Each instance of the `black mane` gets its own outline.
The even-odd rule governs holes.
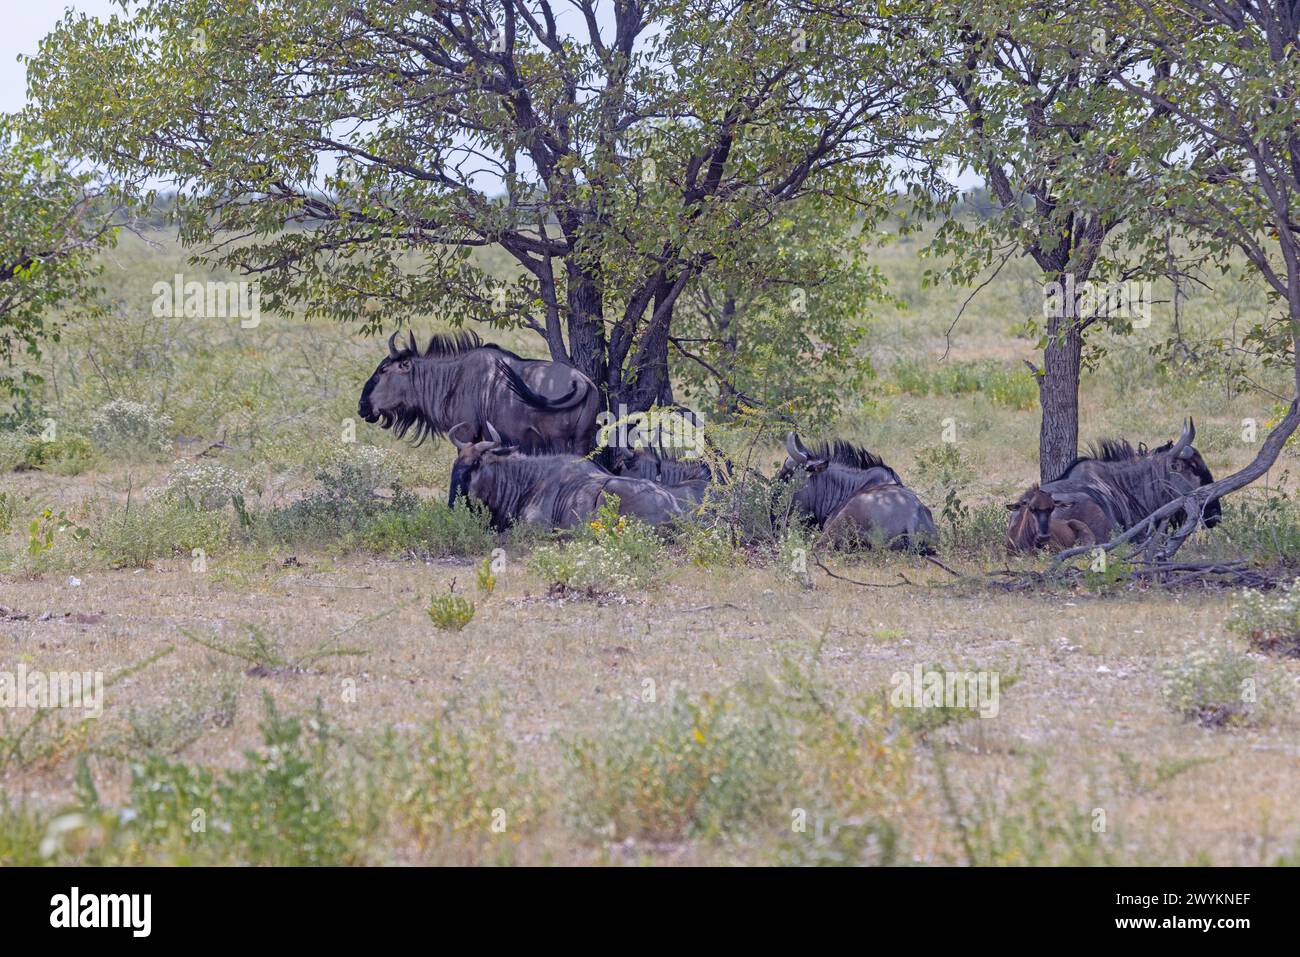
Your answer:
[[[811,450],[814,458],[829,458],[832,462],[852,468],[864,470],[875,468],[884,468],[893,471],[879,456],[861,447],[845,441],[836,439],[833,443],[825,443]]]
[[[1172,450],[1173,439],[1150,450],[1143,442],[1135,448],[1127,439],[1100,439],[1096,444],[1089,446],[1086,455],[1076,456],[1059,475],[1057,480],[1067,478],[1077,466],[1087,461],[1118,462],[1131,461],[1149,457]]]
[[[422,353],[412,337],[392,358],[395,362],[403,359],[422,358],[447,359],[456,357],[479,348],[493,349],[513,359],[521,359],[516,354],[494,343],[484,342],[478,334],[470,329],[434,334]]]

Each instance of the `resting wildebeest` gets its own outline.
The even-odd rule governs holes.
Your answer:
[[[667,490],[648,480],[613,475],[586,458],[569,454],[523,452],[518,445],[506,445],[490,421],[485,423],[488,439],[477,442],[463,440],[457,435],[467,427],[461,422],[447,432],[458,451],[452,474],[452,505],[459,488],[488,507],[494,526],[502,530],[517,521],[557,528],[572,528],[592,518],[610,493],[617,496],[619,513],[659,525],[682,515],[683,509]]]
[[[1079,519],[1054,517],[1055,503],[1053,497],[1035,484],[1021,496],[1018,501],[1007,505],[1012,514],[1007,534],[1006,547],[1011,552],[1035,550],[1050,545],[1058,551],[1078,545],[1096,545],[1096,539],[1088,525]]]
[[[595,444],[595,421],[600,401],[599,391],[591,380],[576,369],[562,363],[524,359],[496,345],[484,343],[471,331],[434,336],[421,353],[412,332],[408,345],[398,350],[395,333],[388,343],[389,355],[383,359],[363,388],[357,414],[370,424],[379,421],[400,437],[414,427],[417,442],[430,435],[443,435],[456,423],[467,423],[474,438],[486,438],[485,423],[491,418],[508,444],[545,447],[580,455],[589,452]]]
[[[706,460],[700,459],[677,459],[647,447],[624,448],[620,447],[613,450],[613,473],[653,481],[669,491],[683,507],[689,510],[697,508],[703,501],[709,487],[715,480],[713,470]]]
[[[841,441],[810,451],[792,431],[786,438],[787,458],[777,479],[789,481],[798,469],[807,476],[807,481],[793,495],[793,505],[823,528],[826,535],[833,539],[854,537],[885,544],[894,549],[914,548],[926,554],[931,553],[938,534],[930,511],[902,481],[895,471],[874,454]]]
[[[1189,418],[1179,439],[1150,450],[1143,445],[1135,449],[1125,440],[1104,440],[1086,456],[1077,457],[1059,478],[1043,485],[1041,490],[1053,497],[1053,519],[1080,521],[1087,525],[1096,542],[1108,541],[1115,533],[1131,528],[1159,508],[1215,480],[1204,460],[1192,444],[1195,434],[1194,422]],[[1217,498],[1205,504],[1200,519],[1206,527],[1215,527],[1221,518],[1221,507]],[[1171,521],[1181,525],[1180,514],[1175,514]]]

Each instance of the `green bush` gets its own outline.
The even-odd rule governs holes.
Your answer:
[[[789,802],[784,794],[795,774],[793,738],[774,709],[750,707],[734,696],[690,698],[675,689],[665,702],[627,711],[600,737],[583,737],[568,743],[567,756],[570,772],[570,819],[581,832],[612,839],[679,840],[692,837],[717,838],[738,834],[758,825],[779,826],[787,821]]]
[[[190,505],[158,497],[128,503],[118,511],[106,512],[93,527],[90,542],[94,554],[111,567],[144,567],[154,560],[179,555],[190,556],[196,548],[208,554],[218,551],[229,541],[231,526],[230,518],[221,512],[203,511]]]
[[[143,454],[155,456],[171,449],[170,429],[172,420],[149,405],[125,399],[114,399],[100,408],[91,418],[90,436],[97,446],[109,453],[130,455]]]
[[[359,534],[364,547],[376,552],[387,554],[409,554],[421,558],[477,555],[490,550],[495,540],[490,524],[490,512],[476,503],[460,504],[453,509],[438,501],[419,501],[406,508],[393,507],[373,514],[362,523]]]
[[[551,586],[592,596],[611,593],[625,593],[648,587],[657,577],[663,554],[661,543],[653,527],[634,518],[619,515],[617,497],[611,495],[592,521],[578,529],[575,539],[561,544],[538,547],[531,555],[529,568]]]
[[[1186,720],[1194,720],[1204,727],[1219,727],[1251,723],[1260,715],[1259,697],[1260,691],[1253,662],[1247,656],[1223,646],[1213,650],[1197,649],[1179,662],[1167,666],[1163,672],[1164,681],[1163,696],[1166,705]]]
[[[438,629],[459,632],[473,619],[475,612],[475,604],[462,596],[450,592],[433,596],[426,611],[431,621]]]
[[[280,716],[269,694],[264,699],[265,716],[260,726],[264,746],[245,753],[245,767],[220,771],[153,756],[132,765],[128,807],[116,813],[99,805],[97,793],[83,785],[83,814],[89,826],[105,831],[86,863],[234,863],[280,866],[312,866],[357,863],[362,859],[357,829],[348,812],[348,778],[334,756],[337,747],[320,710],[309,720]],[[57,850],[44,856],[59,858]]]

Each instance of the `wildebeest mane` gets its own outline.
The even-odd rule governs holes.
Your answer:
[[[1131,461],[1154,456],[1172,450],[1174,440],[1170,440],[1150,450],[1143,442],[1135,448],[1127,439],[1100,439],[1088,447],[1087,454],[1076,456],[1059,475],[1056,480],[1067,478],[1076,467],[1087,461],[1097,461],[1113,463]]]
[[[830,443],[824,443],[810,450],[814,459],[828,458],[835,464],[865,471],[875,468],[884,468],[901,484],[896,472],[879,456],[857,445],[838,439]]]
[[[483,341],[477,333],[471,330],[459,330],[433,335],[422,352],[413,338],[391,357],[394,361],[419,358],[432,359],[444,359],[455,358],[479,348],[496,350],[506,356],[517,360],[521,358],[514,353],[496,344]]]

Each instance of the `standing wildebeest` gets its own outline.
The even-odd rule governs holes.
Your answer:
[[[1107,541],[1116,533],[1136,525],[1157,509],[1215,480],[1200,454],[1192,444],[1195,434],[1194,422],[1189,418],[1179,439],[1151,450],[1140,445],[1136,450],[1126,441],[1104,441],[1088,455],[1077,458],[1058,479],[1043,485],[1041,490],[1053,497],[1053,519],[1080,521],[1086,525],[1097,542]],[[1221,507],[1217,498],[1205,504],[1200,520],[1209,528],[1217,525],[1221,517]],[[1176,514],[1171,520],[1180,522]]]
[[[839,440],[815,451],[807,449],[792,431],[786,438],[787,458],[778,478],[789,481],[797,468],[805,473],[808,481],[793,495],[793,504],[817,523],[831,539],[857,537],[898,549],[913,548],[928,554],[939,536],[930,511],[902,482],[896,472],[873,454]]]
[[[525,454],[515,445],[506,445],[491,422],[486,422],[487,440],[476,442],[461,440],[457,433],[465,428],[463,422],[452,427],[447,434],[458,450],[452,476],[452,502],[459,488],[488,507],[495,528],[504,528],[519,521],[555,528],[572,528],[592,518],[610,493],[617,496],[619,512],[657,525],[679,517],[684,510],[667,490],[648,480],[613,475],[582,456],[555,453]]]
[[[1021,496],[1017,502],[1008,504],[1007,508],[1013,513],[1007,533],[1006,548],[1011,552],[1035,550],[1050,545],[1058,551],[1078,545],[1096,545],[1096,539],[1088,525],[1079,519],[1058,517],[1053,514],[1056,507],[1053,497],[1035,484]]]
[[[486,438],[485,423],[491,418],[508,444],[542,446],[581,455],[594,448],[596,417],[600,401],[598,388],[581,372],[563,363],[524,359],[498,346],[483,343],[475,333],[463,332],[435,336],[421,353],[412,332],[408,345],[398,350],[395,335],[388,342],[389,352],[363,387],[357,413],[370,424],[379,421],[400,437],[413,427],[418,441],[430,434],[443,435],[456,423],[467,423],[475,438]]]

